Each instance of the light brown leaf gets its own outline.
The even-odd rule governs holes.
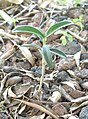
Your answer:
[[[25,0],[5,0],[8,1],[11,3],[20,4]]]
[[[61,93],[57,91],[56,91],[54,92],[53,92],[52,96],[48,98],[51,100],[51,101],[55,103],[59,101],[61,97]]]
[[[16,94],[13,93],[12,88],[11,86],[8,90],[8,96],[11,97],[16,98]]]
[[[20,47],[19,45],[19,48],[21,51],[24,57],[33,65],[34,63],[34,61],[31,53],[28,49],[27,47]]]
[[[81,51],[77,52],[74,56],[74,58],[76,62],[77,67],[80,69],[80,59]]]
[[[25,104],[24,106],[22,106],[18,113],[19,114],[23,114],[21,113],[25,110],[26,106]]]
[[[35,116],[34,116],[29,119],[44,119],[45,115],[45,113],[41,114],[43,115]]]

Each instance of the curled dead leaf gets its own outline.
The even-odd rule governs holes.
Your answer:
[[[17,83],[21,82],[22,78],[23,77],[18,76],[14,76],[14,77],[9,78],[7,81],[5,86],[8,87],[6,86],[10,86]]]
[[[7,100],[8,98],[7,97],[8,93],[8,89],[7,87],[3,94],[4,99]]]
[[[11,86],[8,90],[8,96],[11,97],[16,98],[16,94],[13,93],[12,88]]]

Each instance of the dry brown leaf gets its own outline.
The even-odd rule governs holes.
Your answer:
[[[37,109],[47,114],[48,115],[49,115],[55,119],[58,119],[57,115],[53,113],[55,112],[48,110],[42,106],[32,102],[28,102],[24,100],[17,99],[13,99],[15,100],[25,104],[26,105]]]
[[[11,97],[16,98],[16,94],[13,93],[12,88],[11,86],[8,90],[8,96]]]
[[[5,102],[10,104],[10,100],[8,98],[8,88],[6,88],[6,89],[3,94],[3,95]]]
[[[88,100],[88,95],[84,96],[83,97],[71,100],[71,102],[76,102],[77,103],[82,102]]]
[[[25,84],[14,86],[14,91],[16,95],[16,98],[19,98],[26,94],[30,89],[31,92],[31,89],[32,91],[34,86],[32,85],[29,84],[31,83],[27,83]],[[29,95],[31,95],[30,92]]]
[[[18,113],[19,114],[23,114],[21,113],[25,110],[26,106],[25,104],[22,108],[21,106],[21,108]]]
[[[11,3],[20,4],[25,0],[5,0]]]
[[[59,89],[60,93],[62,94],[64,98],[70,101],[73,99],[64,89],[60,84]]]
[[[88,105],[88,101],[86,101],[82,103],[73,103],[73,104],[70,109],[71,112],[76,110],[84,106]]]
[[[4,99],[7,100],[8,98],[7,99],[8,95],[7,97],[8,93],[8,89],[7,87],[3,94]]]
[[[12,77],[8,78],[8,79],[5,85],[6,87],[9,86],[16,84],[20,82],[21,82],[22,78],[23,77],[17,76]]]
[[[0,16],[7,22],[8,22],[9,25],[11,25],[14,21],[7,13],[2,10],[0,10]]]
[[[27,47],[20,47],[19,45],[19,48],[21,51],[24,57],[33,65],[34,63],[34,61],[31,53],[28,49]]]
[[[69,86],[70,87],[75,90],[75,84],[76,86],[75,82],[71,81],[65,81],[60,83],[65,84]]]
[[[87,89],[88,91],[88,80],[87,82],[83,82],[81,85],[83,89]]]
[[[43,115],[35,116],[34,116],[29,119],[44,119],[45,117],[45,113],[41,114]]]
[[[49,5],[51,2],[51,0],[46,0],[48,1],[44,1],[40,3],[40,7],[44,9],[44,8],[48,7],[46,6]]]
[[[79,119],[79,118],[75,116],[71,116],[67,119]]]
[[[74,56],[74,58],[76,62],[77,67],[80,69],[80,59],[81,51],[77,52]]]
[[[61,93],[58,91],[54,91],[56,92],[53,92],[52,96],[48,98],[51,100],[51,101],[55,103],[59,101],[61,97]]]

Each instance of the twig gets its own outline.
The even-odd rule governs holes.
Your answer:
[[[47,114],[48,115],[52,116],[54,119],[59,119],[59,117],[58,117],[54,114],[43,107],[35,103],[24,101],[26,100],[15,99],[13,99],[22,103],[24,103],[24,104],[37,109]]]
[[[88,64],[88,59],[80,61],[80,63],[84,64]]]
[[[30,13],[36,6],[36,5],[29,4],[31,5],[25,8],[19,13],[12,18],[16,18],[22,14],[27,10],[29,10]]]
[[[22,41],[28,41],[28,38],[22,37],[18,37],[20,36],[10,34],[3,31],[0,31],[0,36],[4,36],[14,39],[18,39]]]
[[[87,42],[87,40],[83,38],[78,35],[76,35],[76,34],[69,30],[67,30],[67,32],[77,39],[79,42],[83,42],[81,43]]]
[[[78,102],[83,102],[87,100],[88,100],[88,95],[78,98],[71,100],[71,102],[80,103]]]
[[[1,59],[6,60],[10,58],[8,57],[11,57],[15,51],[15,50],[14,46],[13,48],[1,55],[0,60],[3,60]]]
[[[45,60],[43,54],[42,56],[42,75],[40,81],[40,83],[38,91],[40,94],[41,92],[44,79],[45,69]]]

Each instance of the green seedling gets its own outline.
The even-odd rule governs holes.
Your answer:
[[[61,40],[63,46],[64,45],[65,45],[69,42],[67,41],[72,42],[73,41],[73,37],[65,30],[59,30],[54,34],[60,34],[61,36],[59,40]]]
[[[43,82],[44,78],[45,69],[46,63],[49,67],[50,68],[54,68],[54,64],[52,56],[52,53],[59,56],[63,58],[66,58],[66,55],[64,54],[65,53],[56,48],[53,48],[49,47],[48,43],[47,45],[47,38],[61,28],[62,28],[69,25],[73,24],[72,22],[68,20],[63,20],[65,21],[61,21],[56,23],[48,28],[48,29],[44,34],[42,30],[42,29],[37,28],[33,26],[26,25],[18,26],[12,31],[15,32],[19,32],[23,33],[21,32],[25,33],[23,32],[27,33],[31,33],[34,34],[38,36],[40,41],[42,41],[42,47],[41,47],[36,44],[30,43],[32,44],[25,44],[22,46],[27,47],[32,47],[30,46],[37,48],[40,53],[42,57],[42,74],[39,87],[38,91],[41,92]]]
[[[80,15],[79,18],[76,18],[72,19],[72,22],[79,26],[82,32],[83,29],[83,26],[82,21],[83,19],[83,15]]]

